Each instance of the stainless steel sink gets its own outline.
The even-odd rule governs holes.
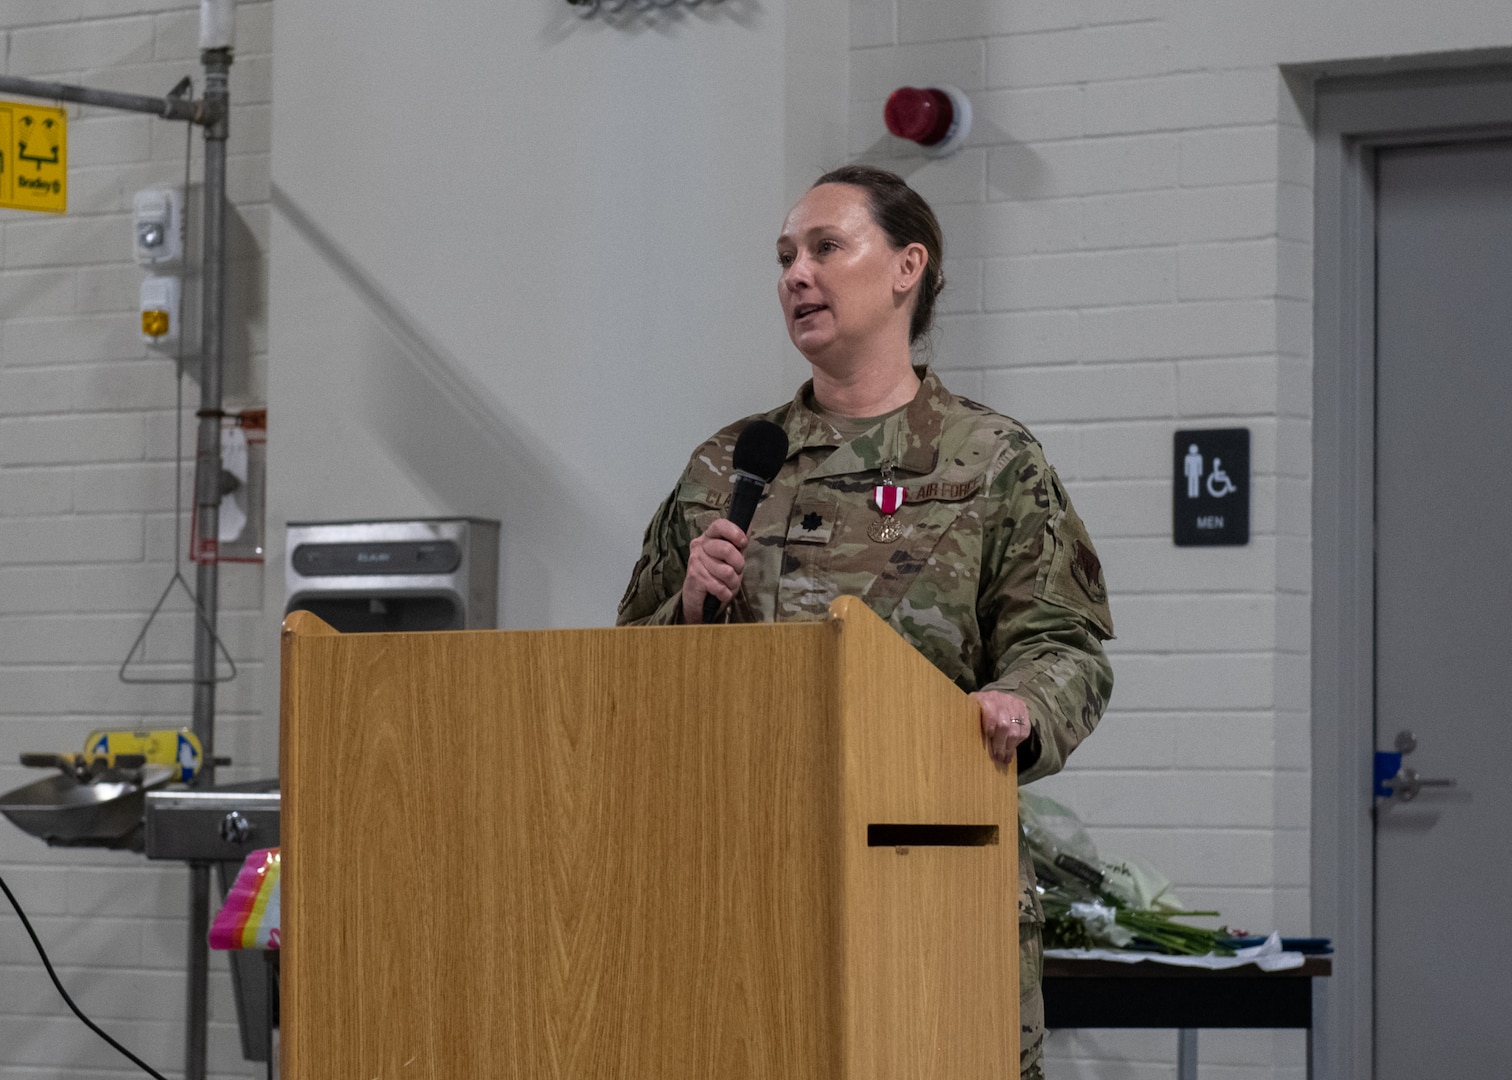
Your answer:
[[[0,811],[18,827],[54,846],[90,846],[141,850],[144,798],[150,790],[171,782],[176,770],[169,766],[146,766],[138,770],[111,770],[88,782],[63,774],[51,775],[0,796]]]
[[[138,768],[110,768],[93,776],[70,773],[67,756],[35,754],[65,769],[0,796],[0,812],[23,830],[53,846],[89,846],[144,852],[149,858],[215,865],[222,897],[227,894],[249,852],[279,845],[280,794],[277,778],[192,790],[171,784],[179,770],[174,766],[142,766]],[[276,1022],[276,953],[237,950],[228,953],[244,1059],[266,1063],[271,1057],[271,1031]]]

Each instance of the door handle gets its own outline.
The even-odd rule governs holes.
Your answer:
[[[1374,793],[1377,797],[1399,802],[1413,801],[1424,787],[1451,788],[1458,786],[1455,779],[1421,777],[1415,770],[1403,765],[1403,757],[1417,749],[1417,740],[1411,730],[1400,731],[1394,740],[1395,752],[1376,751],[1374,763]]]
[[[1395,801],[1406,802],[1411,801],[1426,787],[1452,788],[1457,786],[1457,780],[1446,778],[1423,778],[1413,769],[1403,766],[1395,776],[1385,781],[1384,785],[1390,792],[1389,797]]]

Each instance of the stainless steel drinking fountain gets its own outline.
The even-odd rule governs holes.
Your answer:
[[[496,627],[499,522],[472,518],[288,523],[285,555],[286,611],[309,610],[340,632],[378,632],[489,629]]]

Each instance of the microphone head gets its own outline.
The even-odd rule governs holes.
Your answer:
[[[779,472],[788,452],[788,441],[785,431],[777,424],[764,420],[755,420],[748,424],[738,436],[733,453],[733,467],[735,471],[749,474],[759,478],[765,483],[770,483]]]

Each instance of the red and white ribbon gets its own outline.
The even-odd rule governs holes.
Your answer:
[[[906,502],[907,491],[904,487],[893,485],[879,485],[874,488],[874,501],[881,513],[889,516],[895,513]]]

